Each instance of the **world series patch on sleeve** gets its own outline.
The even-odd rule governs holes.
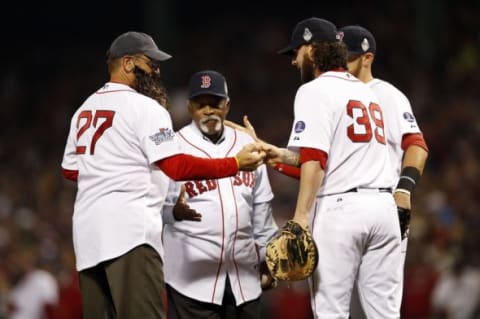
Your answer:
[[[294,220],[289,220],[282,228],[280,233],[273,239],[269,242],[266,248],[266,262],[272,276],[277,280],[292,281],[302,280],[310,276],[316,268],[318,263],[318,250],[309,230],[304,228]]]

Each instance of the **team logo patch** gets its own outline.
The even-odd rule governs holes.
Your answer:
[[[310,28],[305,28],[304,31],[303,35],[303,39],[307,42],[311,40],[313,35],[309,29]]]
[[[367,38],[364,38],[361,44],[361,47],[364,52],[366,52],[370,47],[370,46],[369,42]]]
[[[411,122],[415,122],[415,118],[414,118],[413,114],[409,113],[410,112],[405,112],[404,114],[403,112],[403,116],[406,121]]]
[[[208,75],[204,75],[200,77],[202,82],[200,86],[201,88],[205,89],[210,87],[211,85],[211,77]]]
[[[158,133],[156,133],[148,137],[157,145],[159,145],[163,142],[168,141],[173,139],[175,135],[174,131],[169,128],[160,128]]]
[[[304,131],[306,124],[305,126],[305,122],[301,121],[297,121],[294,127],[295,134],[296,133],[302,133],[300,132]]]

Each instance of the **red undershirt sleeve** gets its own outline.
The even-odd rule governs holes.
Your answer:
[[[429,150],[425,140],[422,133],[415,133],[413,134],[407,134],[403,135],[401,148],[405,151],[409,146],[414,145],[418,146],[422,148],[427,152],[429,152]]]
[[[317,149],[309,148],[300,148],[300,162],[303,163],[307,161],[319,161],[322,169],[324,170],[326,166],[328,158],[328,154],[325,152]],[[280,163],[275,165],[274,169],[285,175],[298,179],[300,178],[300,169],[301,168],[285,164]]]
[[[154,162],[167,176],[176,181],[190,180],[213,179],[222,178],[237,175],[235,174],[239,171],[236,159],[234,157],[211,159],[197,157],[186,154],[179,154]]]
[[[293,166],[281,163],[279,163],[274,166],[274,169],[285,175],[293,178],[298,179],[300,178],[300,168],[298,167]]]
[[[325,170],[327,163],[328,158],[328,154],[325,152],[321,150],[312,148],[302,148],[304,147],[300,148],[300,163],[304,164],[302,163],[309,161],[319,161],[322,169]]]
[[[62,174],[64,177],[65,178],[72,181],[77,181],[78,179],[78,170],[72,170],[62,169]]]

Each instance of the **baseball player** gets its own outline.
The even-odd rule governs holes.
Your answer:
[[[394,196],[398,209],[399,219],[406,218],[407,225],[410,218],[411,195],[422,174],[428,154],[428,148],[415,118],[409,101],[405,95],[390,83],[373,77],[372,72],[372,65],[376,52],[376,40],[370,31],[360,26],[352,25],[340,29],[343,34],[343,41],[348,47],[348,68],[350,72],[366,84],[374,91],[380,102],[383,111],[384,121],[388,124],[386,128],[387,142],[390,160],[390,167],[394,170],[395,178],[391,186],[394,190]],[[398,270],[398,277],[401,283],[393,295],[401,302],[403,285],[403,268],[406,254],[407,242],[407,234],[403,234],[402,247],[402,264]],[[358,307],[357,299],[352,300],[352,316],[355,311],[361,311]],[[361,294],[360,301],[363,305]]]
[[[355,281],[359,281],[359,288],[365,301],[365,312],[369,318],[399,318],[400,302],[390,294],[397,290],[400,282],[396,271],[400,266],[401,233],[395,204],[391,191],[393,175],[390,168],[383,111],[376,96],[370,88],[346,71],[347,65],[347,51],[334,24],[324,19],[312,18],[299,22],[294,29],[289,46],[278,52],[292,56],[292,64],[300,70],[303,85],[298,89],[294,104],[294,121],[288,145],[289,151],[269,145],[264,146],[272,164],[282,162],[290,165],[300,163],[300,186],[293,220],[305,227],[309,225],[318,248],[319,258],[317,269],[309,281],[311,292],[311,305],[316,318],[348,318],[351,295]],[[281,170],[290,166],[276,166]]]
[[[195,221],[181,220],[171,209],[164,211],[165,226],[163,235],[165,254],[164,267],[167,292],[169,318],[176,319],[203,318],[228,318],[229,308],[235,314],[234,318],[260,318],[260,296],[262,291],[260,266],[265,260],[265,245],[276,233],[278,228],[273,219],[270,203],[273,197],[265,164],[251,172],[240,172],[235,176],[226,178],[189,181],[183,183],[188,207],[201,214],[201,218],[194,218]],[[225,77],[216,71],[207,70],[196,73],[190,78],[188,108],[193,121],[178,131],[179,140],[185,153],[204,158],[227,157],[241,149],[245,145],[252,143],[252,139],[249,135],[224,126],[223,122],[230,109],[230,102]],[[179,192],[173,191],[174,196]]]
[[[169,114],[155,99],[158,95],[146,96],[152,92],[158,92],[159,63],[172,57],[160,50],[148,34],[137,32],[128,32],[116,37],[107,53],[107,62],[111,80],[89,97],[73,115],[62,164],[63,174],[66,178],[77,181],[78,189],[74,207],[73,222],[73,238],[82,296],[84,318],[165,318],[162,296],[164,286],[161,256],[163,251],[161,240],[162,223],[161,210],[167,191],[169,180],[166,176],[176,180],[189,180],[235,176],[239,169],[254,170],[262,161],[263,152],[254,152],[256,145],[249,145],[234,156],[218,159],[205,159],[183,154],[172,126]]]

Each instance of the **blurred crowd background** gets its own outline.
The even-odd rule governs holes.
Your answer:
[[[480,318],[480,87],[478,77],[480,69],[480,1],[416,0],[323,2],[296,1],[283,4],[274,1],[232,3],[217,1],[166,1],[144,0],[127,2],[93,2],[55,3],[7,4],[3,11],[10,19],[2,19],[2,67],[0,78],[0,318],[18,318],[9,315],[17,308],[47,304],[48,319],[81,318],[81,308],[71,234],[71,220],[76,189],[74,184],[63,179],[60,166],[70,119],[76,108],[108,79],[105,58],[106,49],[117,35],[129,30],[143,31],[153,35],[161,49],[173,55],[173,59],[163,64],[162,75],[170,97],[170,109],[176,129],[189,122],[185,106],[187,81],[190,75],[199,70],[214,69],[224,74],[228,81],[232,105],[229,119],[239,123],[245,113],[254,125],[260,137],[278,145],[286,145],[292,121],[292,104],[295,92],[300,84],[298,71],[292,67],[287,57],[277,55],[276,51],[288,43],[292,29],[299,20],[313,16],[329,19],[339,26],[359,24],[371,30],[376,38],[378,51],[373,69],[374,75],[395,85],[408,96],[430,149],[430,154],[423,177],[413,197],[413,214],[405,272],[405,282],[402,317],[407,319],[434,318],[465,319]],[[311,318],[308,291],[304,282],[285,284],[264,294],[264,319]],[[274,194],[274,215],[279,225],[293,215],[298,183],[273,171],[269,171]]]

